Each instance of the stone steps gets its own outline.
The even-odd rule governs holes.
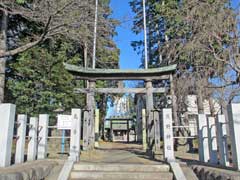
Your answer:
[[[127,164],[114,164],[116,163],[109,164],[105,163],[95,164],[86,164],[82,163],[84,164],[75,164],[73,168],[74,171],[101,171],[120,172],[118,171],[125,172],[167,172],[170,170],[168,165],[151,165]]]
[[[97,163],[91,164],[81,163],[79,164],[75,164],[72,171],[70,175],[70,179],[75,180],[73,179],[96,180],[108,180],[112,179],[117,180],[157,180],[161,179],[162,180],[169,180],[173,179],[173,174],[169,171],[170,169],[168,165],[162,164],[153,165],[135,164],[126,164],[104,163]]]

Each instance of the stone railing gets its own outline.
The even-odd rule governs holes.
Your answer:
[[[199,159],[201,162],[208,163],[215,165],[219,164],[224,167],[228,167],[230,166],[237,170],[240,170],[240,104],[232,104],[228,106],[228,123],[226,120],[225,116],[220,114],[215,117],[206,116],[205,114],[199,114],[198,117],[197,127],[198,127]],[[232,161],[232,164],[230,164],[230,157]],[[229,150],[229,144],[231,148]],[[231,158],[230,156],[231,153]]]
[[[62,138],[60,137],[48,137],[48,132],[49,128],[56,128],[58,127],[49,126],[49,114],[40,114],[39,117],[30,117],[28,121],[27,115],[21,114],[17,115],[16,119],[16,106],[12,104],[0,104],[0,123],[1,121],[0,130],[0,167],[6,167],[11,165],[12,152],[13,146],[13,138],[16,142],[15,152],[14,163],[19,164],[24,162],[25,150],[27,144],[27,161],[33,161],[37,159],[43,159],[47,158],[48,138]],[[69,116],[71,119],[71,124],[70,131],[71,129],[70,137],[64,137],[66,138],[70,138],[70,153],[69,159],[73,161],[79,161],[80,150],[81,122],[82,113],[81,109],[72,109],[71,115]],[[16,135],[14,135],[14,129],[16,129]]]

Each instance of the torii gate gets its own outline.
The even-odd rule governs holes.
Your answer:
[[[148,139],[151,141],[154,132],[151,131],[150,127],[153,119],[151,111],[154,109],[153,98],[153,93],[165,93],[167,88],[153,88],[152,83],[153,80],[169,80],[171,84],[171,89],[173,84],[172,83],[173,75],[176,69],[177,65],[171,65],[163,67],[158,68],[146,69],[130,70],[112,69],[88,69],[81,67],[75,65],[65,64],[65,68],[77,78],[75,79],[84,80],[89,80],[89,88],[85,88],[75,89],[75,93],[84,93],[88,96],[87,106],[89,113],[90,124],[90,129],[94,127],[94,121],[95,99],[95,93],[122,93],[120,94],[127,93],[141,93],[146,94],[147,132]],[[97,80],[145,80],[145,88],[96,88],[95,86]],[[94,133],[91,133],[92,139],[96,139]],[[151,144],[149,141],[148,144]],[[92,132],[92,130],[89,131]]]

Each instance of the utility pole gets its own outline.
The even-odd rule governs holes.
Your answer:
[[[92,64],[92,68],[95,69],[96,65],[96,45],[97,31],[98,16],[98,0],[96,0],[95,3],[95,14],[94,29],[94,34],[93,49],[93,55]]]
[[[146,18],[146,7],[145,3],[146,4],[145,0],[143,0],[143,14],[144,28],[144,46],[145,60],[145,69],[148,69],[148,56],[147,41],[147,33]]]

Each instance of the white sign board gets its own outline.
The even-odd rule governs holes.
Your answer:
[[[57,129],[64,130],[71,130],[71,123],[72,125],[71,115],[58,115],[57,118]]]

